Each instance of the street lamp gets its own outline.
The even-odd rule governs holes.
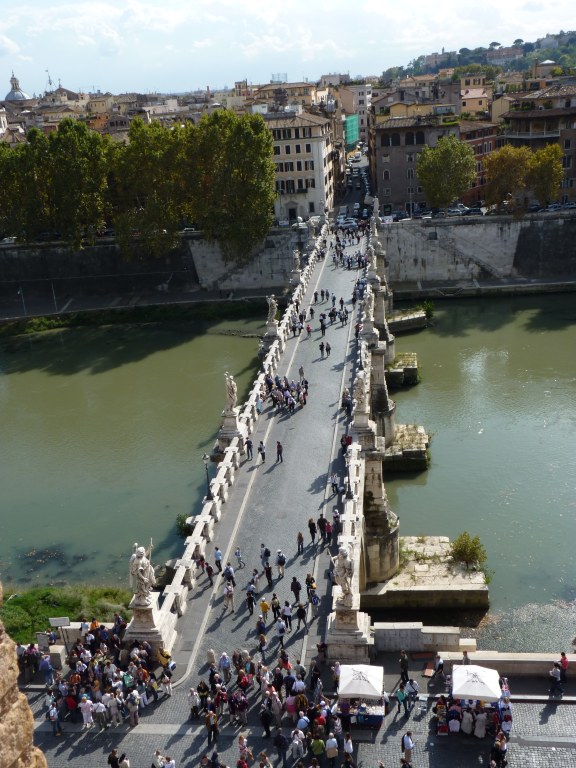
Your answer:
[[[345,460],[347,471],[347,488],[345,496],[346,500],[350,500],[354,499],[354,494],[352,488],[350,472],[350,463],[351,463],[348,451],[345,456]]]
[[[213,501],[214,499],[211,489],[210,485],[210,481],[208,469],[208,465],[210,460],[210,456],[206,453],[205,453],[202,458],[205,467],[206,477],[206,484],[207,488],[206,493],[206,501]]]

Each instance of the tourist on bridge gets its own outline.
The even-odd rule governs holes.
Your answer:
[[[265,445],[264,445],[263,441],[260,441],[259,444],[258,448],[258,452],[260,455],[261,459],[261,463],[265,463],[266,453]]]
[[[295,603],[300,603],[300,595],[302,587],[296,576],[294,576],[290,585],[290,589],[294,595]]]
[[[256,632],[258,636],[265,634],[266,630],[266,622],[262,613],[258,618],[257,622],[256,623]]]
[[[266,621],[268,620],[268,613],[270,609],[270,605],[266,599],[267,598],[263,597],[260,602],[259,606],[261,611],[262,616],[261,614],[260,618],[263,618],[265,622]]]
[[[214,555],[215,564],[218,569],[219,572],[223,571],[222,570],[222,561],[223,555],[220,549],[216,545]]]
[[[264,571],[267,581],[269,587],[271,588],[273,585],[273,580],[272,567],[269,562],[267,560],[264,566]]]
[[[284,648],[284,639],[286,632],[286,625],[283,619],[279,617],[276,623],[276,631],[279,641],[281,648]]]
[[[281,610],[281,606],[280,601],[276,593],[273,593],[271,600],[271,606],[274,620],[277,620],[280,615]]]
[[[327,342],[325,347],[326,353],[326,357],[329,357],[331,352],[331,345]]]
[[[255,595],[257,595],[259,591],[259,581],[260,575],[257,569],[253,569],[252,578],[250,583],[252,584],[254,588],[253,591]]]
[[[237,560],[237,567],[240,569],[244,567],[245,567],[246,563],[244,561],[242,557],[242,553],[240,547],[236,547],[235,553],[234,554]]]
[[[283,447],[281,442],[277,440],[276,447],[276,454],[277,458],[276,459],[277,463],[279,462],[283,463]]]
[[[236,587],[235,574],[234,570],[229,561],[223,571],[223,576],[227,581],[231,582],[233,587]]]
[[[253,615],[256,602],[253,591],[247,589],[246,600],[246,604],[250,615]]]
[[[253,456],[253,441],[249,438],[247,438],[246,443],[245,442],[246,448],[247,458],[248,460],[252,460]]]
[[[308,628],[306,614],[306,609],[301,602],[299,603],[295,614],[298,621],[296,631],[300,631],[300,626],[303,621],[304,627],[307,632]]]
[[[280,550],[278,550],[277,553],[276,563],[278,571],[279,578],[284,578],[285,573],[286,557],[284,553]]]
[[[399,662],[400,668],[400,680],[404,683],[408,682],[409,678],[409,661],[408,656],[405,650],[401,650]]]
[[[210,585],[213,586],[214,582],[213,583],[214,570],[211,564],[207,563],[205,565],[205,572],[209,580]]]
[[[310,532],[311,540],[312,544],[315,544],[315,539],[317,532],[317,528],[313,518],[309,518],[308,523],[308,527]]]
[[[301,531],[299,531],[297,535],[297,553],[301,555],[304,551],[304,539],[303,535]]]
[[[227,581],[224,586],[224,610],[230,608],[231,612],[235,612],[234,597],[234,590],[233,585],[231,581]]]

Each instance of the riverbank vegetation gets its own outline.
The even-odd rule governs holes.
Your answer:
[[[198,121],[165,126],[157,122],[145,125],[139,118],[133,121],[128,132],[128,143],[119,144],[91,130],[81,121],[62,119],[56,131],[46,134],[35,128],[29,130],[26,143],[13,148],[0,142],[0,236],[12,236],[25,243],[57,239],[78,250],[112,228],[123,256],[134,258],[143,249],[154,256],[163,256],[179,243],[181,230],[191,225],[201,230],[207,241],[217,241],[226,260],[241,264],[249,261],[255,248],[264,238],[270,228],[275,197],[275,171],[272,134],[262,117],[255,114],[238,115],[224,110],[218,110]]]
[[[129,590],[114,587],[95,587],[83,585],[75,585],[61,588],[49,587],[38,587],[4,595],[4,603],[0,610],[0,618],[6,630],[13,640],[20,643],[36,642],[35,633],[45,631],[49,628],[49,618],[66,616],[72,621],[80,621],[84,616],[89,622],[93,616],[100,621],[113,621],[115,611],[120,613],[126,619],[132,617],[128,607],[133,595]]]
[[[266,306],[264,297],[235,301],[200,302],[184,306],[180,305],[170,305],[104,310],[56,315],[6,321],[0,325],[0,338],[5,337],[38,333],[66,328],[83,327],[97,327],[109,325],[122,325],[170,322],[185,323],[192,321],[199,324],[198,333],[207,333],[206,324],[227,320],[235,320],[252,319],[259,316],[265,317]]]

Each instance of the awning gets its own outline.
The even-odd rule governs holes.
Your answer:
[[[454,665],[452,672],[452,694],[455,699],[470,699],[488,701],[496,701],[500,699],[501,694],[501,690],[499,682],[499,673],[495,670],[490,669],[475,665]]]
[[[381,698],[383,693],[384,673],[383,667],[359,664],[357,665],[341,665],[340,672],[340,678],[338,692],[339,697],[348,698]]]

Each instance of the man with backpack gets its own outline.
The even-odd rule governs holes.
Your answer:
[[[286,556],[281,550],[277,550],[277,556],[276,561],[278,572],[279,578],[283,578],[284,574],[286,561]]]
[[[232,586],[236,588],[235,575],[234,570],[229,561],[225,567],[223,571],[223,577],[227,580],[232,582]]]

